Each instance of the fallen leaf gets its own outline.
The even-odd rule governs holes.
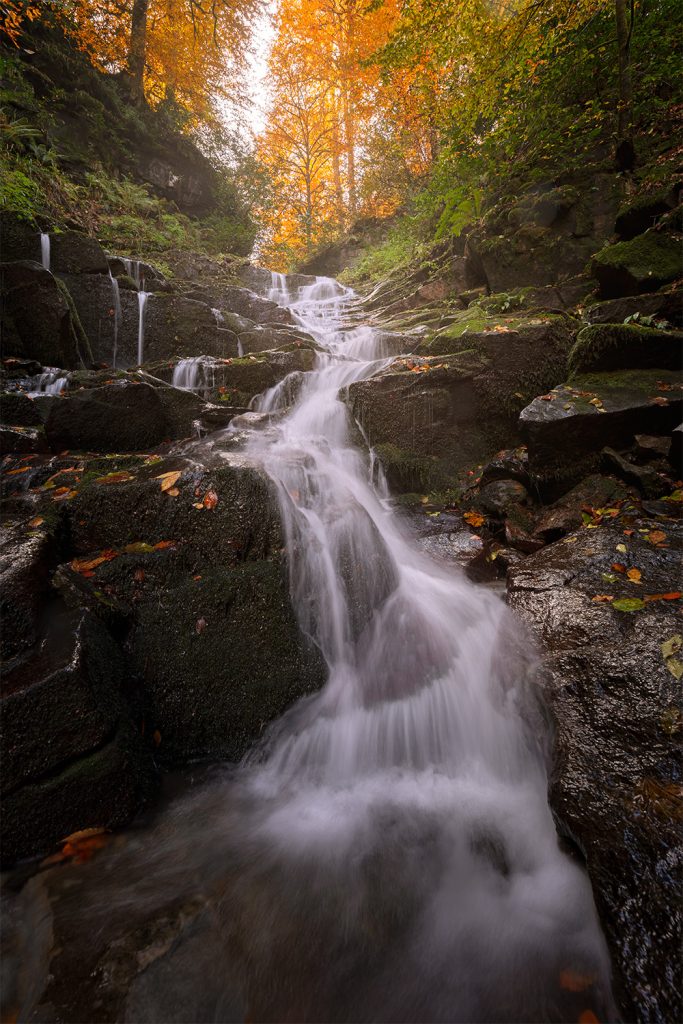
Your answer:
[[[158,729],[153,732],[152,737],[154,744],[158,747],[161,743],[161,734]]]
[[[650,403],[660,406],[669,406],[669,400],[661,396],[650,398]]]
[[[106,845],[109,837],[101,827],[81,830],[73,833],[61,841],[62,847],[61,851],[47,858],[41,862],[42,867],[68,860],[72,860],[76,863],[84,863],[91,859],[94,853]]]
[[[198,503],[193,503],[192,507],[199,510],[203,510],[205,505],[201,502],[196,502]]]
[[[470,511],[472,512],[466,512],[463,517],[468,523],[470,525],[477,528],[481,527],[485,522],[485,517],[479,513]]]
[[[218,502],[218,496],[215,491],[209,490],[204,496],[203,500],[203,504],[205,508],[209,509],[213,509],[217,506]]]
[[[79,491],[67,488],[59,488],[55,493],[53,497],[53,501],[57,501],[70,500],[77,496],[78,492]]]
[[[207,621],[202,617],[197,620],[195,629],[197,634],[200,635],[204,631],[207,626]]]
[[[578,1020],[578,1024],[600,1024],[599,1019],[592,1010],[589,1009],[581,1011]]]
[[[612,607],[619,611],[629,613],[638,611],[645,607],[645,603],[643,600],[634,598],[621,598],[612,602]]]
[[[40,526],[44,523],[45,519],[41,517],[37,517],[29,521],[28,526],[32,528],[36,528]]]
[[[26,473],[31,467],[25,466],[20,468],[16,468],[8,471],[5,475],[11,476],[12,475],[16,475]]]
[[[615,599],[613,595],[597,595],[593,597],[592,596],[591,601],[595,603],[611,602]]]
[[[626,573],[626,566],[621,563],[612,563],[611,567],[615,572],[622,573]]]
[[[679,707],[671,707],[665,711],[660,718],[660,726],[665,733],[670,736],[678,735],[683,729],[683,715]]]
[[[164,540],[154,544],[154,550],[164,550],[170,548],[176,547],[176,542],[172,540]]]
[[[626,545],[622,544],[617,544],[615,549],[621,553],[626,553],[627,549]]]
[[[175,497],[179,496],[179,489],[175,487],[166,490],[166,494],[171,497]]]
[[[666,666],[671,674],[679,681],[683,676],[683,663],[679,658],[671,657],[665,660]]]
[[[683,636],[680,634],[674,634],[661,645],[662,656],[666,659],[675,655],[678,654],[683,646]]]
[[[123,552],[129,554],[139,554],[152,552],[154,548],[151,544],[144,542],[134,542],[127,545],[123,548]]]
[[[628,570],[626,574],[629,581],[635,584],[641,584],[641,571],[636,568],[632,568]]]
[[[70,564],[72,569],[77,572],[84,574],[90,572],[100,565],[117,557],[117,552],[112,549],[103,551],[96,557],[92,559],[73,559]]]
[[[158,476],[155,478],[161,481],[160,488],[162,492],[167,492],[172,489],[182,474],[182,471],[171,471]]]
[[[663,531],[658,530],[654,530],[648,534],[646,539],[650,542],[654,544],[659,544],[666,540],[667,536]]]
[[[145,572],[143,568],[139,568],[135,570],[134,577],[135,582],[143,582],[145,578]]]
[[[127,481],[135,479],[131,474],[125,471],[121,471],[119,472],[113,472],[106,475],[95,480],[96,483],[105,485],[121,483]]]

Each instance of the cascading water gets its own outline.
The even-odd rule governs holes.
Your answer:
[[[52,395],[59,395],[66,389],[68,382],[68,378],[64,376],[62,371],[57,368],[46,367],[43,373],[27,379],[23,380],[22,384],[29,396]]]
[[[352,295],[332,280],[321,279],[298,290],[291,312],[323,348],[294,405],[273,429],[253,434],[247,449],[277,484],[289,555],[291,590],[301,627],[321,647],[330,673],[319,695],[299,703],[274,727],[243,768],[241,825],[231,821],[245,845],[239,860],[245,875],[229,889],[226,906],[240,914],[242,886],[270,894],[261,932],[245,951],[255,1019],[430,1021],[574,1020],[587,1009],[604,1019],[612,1014],[608,960],[585,874],[560,849],[546,794],[545,729],[531,683],[535,658],[501,600],[430,559],[403,535],[373,484],[366,459],[352,444],[348,410],[339,397],[340,388],[373,375],[385,364],[380,341],[372,330],[344,323]],[[256,405],[270,412],[284,405],[281,384]],[[286,966],[278,981],[263,981],[274,961]],[[284,301],[287,281],[276,282]],[[287,948],[296,934],[297,950]]]
[[[51,262],[50,257],[50,237],[49,233],[41,232],[40,234],[41,252],[41,261],[43,268],[49,271]]]
[[[145,315],[146,306],[149,295],[149,293],[142,291],[138,291],[138,330],[137,353],[137,361],[138,365],[142,364],[144,360]]]
[[[122,310],[119,285],[117,278],[112,273],[111,268],[109,272],[112,290],[114,318],[113,329],[113,337],[112,368],[116,368],[118,342],[118,338],[122,317]]]
[[[194,391],[200,391],[204,385],[204,365],[205,357],[201,356],[182,359],[175,365],[172,378],[172,385],[185,390]]]
[[[122,257],[121,260],[126,270],[126,274],[133,279],[138,290],[140,290],[144,282],[144,278],[142,272],[142,266],[141,261]]]
[[[208,970],[225,985],[215,1009],[181,1019],[274,1021],[475,1022],[614,1020],[608,957],[583,869],[561,851],[547,799],[544,719],[530,681],[536,668],[533,652],[501,600],[425,554],[402,531],[372,480],[367,456],[352,445],[353,425],[338,392],[352,382],[370,377],[386,365],[378,336],[348,320],[353,295],[330,280],[321,280],[298,291],[291,312],[320,345],[316,367],[288,393],[281,385],[261,397],[258,408],[280,414],[250,434],[244,425],[212,443],[211,453],[259,463],[271,478],[279,496],[294,605],[302,628],[322,650],[329,673],[324,689],[292,706],[242,764],[176,803],[152,834],[112,852],[88,900],[74,890],[71,925],[81,934],[130,907],[163,921],[166,907],[204,901],[225,952]],[[227,1009],[236,991],[244,1006],[237,1018]],[[200,1004],[203,978],[189,976]]]

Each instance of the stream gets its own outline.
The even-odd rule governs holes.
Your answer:
[[[353,319],[354,294],[328,278],[289,294],[284,277],[274,275],[270,297],[289,308],[320,347],[315,367],[298,386],[293,406],[288,381],[257,398],[253,413],[236,421],[221,438],[227,449],[235,442],[261,465],[277,486],[286,539],[293,602],[301,627],[320,646],[329,670],[325,688],[293,706],[239,765],[218,768],[84,865],[56,869],[62,925],[77,939],[62,960],[65,988],[91,944],[115,939],[122,920],[139,919],[141,935],[173,911],[202,926],[187,939],[169,941],[169,968],[155,988],[131,986],[125,1013],[126,1021],[312,1021],[467,1022],[615,1020],[609,960],[586,874],[576,859],[561,849],[547,798],[549,729],[533,682],[539,668],[535,652],[498,595],[424,554],[393,515],[380,470],[364,448],[339,391],[380,371],[390,357],[378,333]],[[22,923],[38,975],[43,947],[54,939],[40,913],[40,877],[31,880],[33,924]],[[74,1021],[97,989],[90,975],[79,992],[60,996]],[[33,1011],[29,993],[21,1020],[57,1020]],[[90,1019],[109,1021],[105,999]]]

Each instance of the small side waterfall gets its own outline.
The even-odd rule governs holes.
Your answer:
[[[109,273],[112,289],[114,317],[113,332],[114,338],[113,342],[112,363],[112,367],[116,369],[118,338],[122,317],[122,311],[119,284],[117,279],[110,270]]]
[[[41,261],[43,268],[49,271],[51,262],[50,255],[50,234],[42,231],[40,234],[41,250]]]
[[[64,391],[68,383],[68,378],[63,373],[59,368],[46,367],[42,373],[33,377],[27,378],[22,382],[29,396],[50,395],[59,395]]]
[[[180,360],[173,369],[172,385],[175,387],[195,392],[200,391],[204,386],[204,356],[199,356]]]
[[[138,365],[142,364],[144,360],[144,344],[145,322],[145,312],[149,293],[142,291],[138,291],[138,308],[139,312],[138,327],[138,335],[137,358]]]
[[[141,261],[123,257],[121,259],[125,267],[127,275],[134,280],[134,281],[139,291],[144,283],[144,276],[142,273],[142,268]]]

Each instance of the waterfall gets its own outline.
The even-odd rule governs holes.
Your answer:
[[[110,268],[109,273],[112,289],[114,317],[113,332],[113,342],[112,367],[116,369],[117,349],[119,331],[122,319],[122,311],[119,284],[117,279],[112,273]]]
[[[43,268],[49,271],[50,269],[50,233],[42,232],[40,233],[41,253],[41,261]]]
[[[286,275],[278,272],[271,272],[271,286],[267,294],[268,299],[284,306],[288,305],[293,301],[295,297],[289,293]]]
[[[140,365],[144,362],[144,343],[145,321],[145,311],[149,293],[142,291],[138,291],[138,311],[139,309],[138,323],[137,363]]]
[[[244,354],[244,349],[243,344],[240,338],[238,336],[237,343],[237,348],[238,358],[243,358],[245,353]]]
[[[142,268],[141,261],[122,257],[121,260],[126,270],[126,274],[133,279],[139,291],[144,281],[144,277],[142,273]]]
[[[172,385],[185,390],[194,391],[200,391],[204,385],[204,363],[205,357],[199,356],[179,360],[173,370]]]
[[[68,383],[68,379],[59,368],[45,367],[41,374],[25,379],[22,383],[26,390],[28,396],[49,395],[60,395],[65,389]]]
[[[247,850],[241,859],[245,876],[230,891],[225,904],[239,915],[242,884],[269,893],[269,915],[245,955],[255,980],[289,933],[299,936],[308,1003],[303,1020],[453,1021],[577,1019],[577,1009],[558,979],[568,969],[588,979],[582,1001],[604,1017],[612,1013],[608,958],[585,873],[560,850],[547,795],[544,725],[530,681],[536,659],[505,605],[491,592],[469,583],[461,572],[432,560],[400,529],[384,499],[386,483],[375,459],[353,448],[350,414],[338,395],[348,384],[371,377],[388,364],[381,338],[371,328],[358,329],[345,320],[353,295],[334,281],[321,278],[299,290],[291,311],[321,347],[315,370],[305,376],[293,406],[265,432],[254,432],[246,449],[263,467],[277,487],[289,561],[291,594],[301,628],[322,650],[329,678],[322,692],[292,707],[245,762],[241,798],[244,820],[230,823]],[[283,408],[282,382],[255,403],[261,411]],[[275,1020],[288,1004],[265,998],[253,1011]],[[271,294],[287,292],[281,276],[275,274]]]

